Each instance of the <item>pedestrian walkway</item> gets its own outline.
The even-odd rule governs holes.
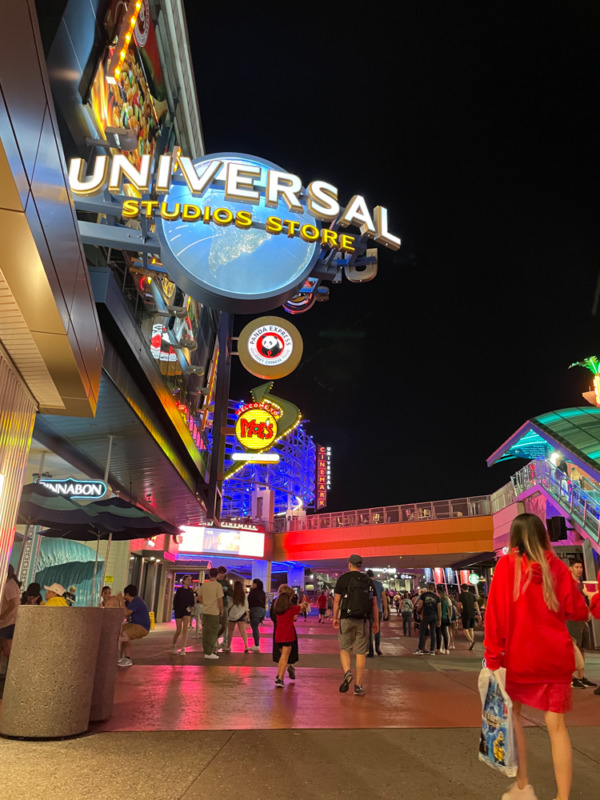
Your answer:
[[[417,638],[404,638],[397,618],[383,625],[382,656],[367,660],[366,697],[338,692],[342,675],[337,652],[337,638],[330,622],[323,626],[310,616],[307,622],[298,621],[300,658],[295,682],[287,680],[284,690],[274,689],[275,667],[271,658],[271,622],[264,622],[260,654],[244,653],[240,637],[234,637],[233,650],[214,661],[203,660],[200,642],[190,635],[186,656],[170,654],[173,625],[160,625],[145,639],[134,643],[132,667],[119,671],[114,713],[109,721],[93,726],[89,736],[64,742],[19,742],[0,739],[0,758],[4,766],[3,797],[41,797],[62,792],[72,800],[92,796],[97,800],[161,798],[179,800],[220,794],[255,799],[283,792],[343,800],[364,792],[371,798],[404,797],[408,792],[412,800],[478,800],[500,797],[509,782],[477,761],[480,703],[476,688],[483,650],[479,642],[471,654],[461,637],[451,655],[413,656]],[[574,709],[569,719],[575,750],[574,800],[600,798],[600,757],[596,744],[600,730],[600,697],[584,689],[574,693]],[[540,800],[553,800],[549,739],[536,711],[527,715],[532,777]],[[588,677],[600,680],[600,655],[588,656]]]

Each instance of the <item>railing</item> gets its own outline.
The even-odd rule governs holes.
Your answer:
[[[367,525],[390,524],[404,522],[414,522],[489,515],[491,511],[490,495],[468,497],[449,500],[427,502],[330,513],[319,514],[289,520],[289,530],[310,530]]]
[[[515,487],[512,481],[510,481],[490,496],[492,513],[494,514],[504,509],[516,501]]]
[[[542,486],[547,493],[551,495],[590,536],[595,542],[599,542],[600,518],[600,491],[582,489],[579,480],[572,480],[549,461],[541,460],[531,461],[511,478],[517,496],[528,489],[537,485]]]

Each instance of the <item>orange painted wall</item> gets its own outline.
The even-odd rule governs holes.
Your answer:
[[[273,560],[307,560],[314,561],[346,557],[353,552],[358,552],[365,557],[404,555],[431,555],[451,553],[473,553],[493,550],[493,521],[491,516],[390,524],[357,526],[276,534],[273,539]]]

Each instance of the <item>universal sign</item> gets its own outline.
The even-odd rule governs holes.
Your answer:
[[[98,499],[104,496],[108,490],[107,484],[103,481],[91,480],[84,481],[71,478],[61,480],[41,480],[40,483],[49,489],[62,496],[69,497],[92,499]]]
[[[255,313],[273,308],[294,296],[309,276],[323,248],[350,255],[355,251],[356,237],[342,231],[351,227],[357,228],[361,234],[392,250],[400,248],[400,239],[389,231],[387,210],[381,205],[371,209],[362,195],[354,195],[344,207],[339,201],[337,187],[322,180],[313,180],[304,190],[300,176],[282,170],[275,164],[254,156],[232,153],[216,154],[193,160],[178,153],[160,155],[154,174],[150,155],[142,155],[136,167],[122,154],[97,156],[88,175],[85,163],[81,158],[71,159],[68,179],[74,196],[97,195],[105,189],[123,198],[122,215],[125,219],[155,219],[161,259],[170,276],[183,290],[216,308],[242,313]],[[140,195],[140,199],[121,196],[123,182]],[[336,230],[321,225],[335,223]],[[154,199],[146,196],[152,190]]]

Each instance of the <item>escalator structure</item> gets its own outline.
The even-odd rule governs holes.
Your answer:
[[[584,541],[588,540],[595,551],[600,554],[600,485],[590,476],[579,470],[570,473],[560,470],[551,460],[537,459],[527,464],[515,474],[511,478],[517,501],[530,492],[535,487],[559,510],[573,529],[579,534]]]

